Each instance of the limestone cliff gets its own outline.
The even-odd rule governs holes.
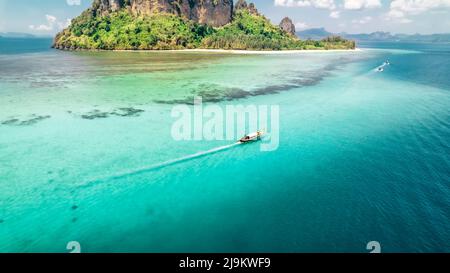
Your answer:
[[[133,15],[150,15],[163,12],[177,15],[192,20],[197,23],[210,25],[215,27],[222,26],[231,22],[233,13],[233,0],[95,0],[92,9],[95,12],[100,15],[104,15],[122,9],[128,9]]]
[[[295,26],[292,21],[289,17],[285,17],[281,22],[279,26],[283,30],[287,33],[292,34],[290,35],[295,35],[296,31]]]
[[[255,14],[259,15],[259,13],[254,3],[247,4],[246,0],[238,0],[235,5],[235,11],[242,10],[246,10],[253,14]]]

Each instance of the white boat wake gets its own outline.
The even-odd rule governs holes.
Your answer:
[[[379,72],[384,72],[385,68],[391,64],[389,63],[391,62],[387,61],[385,62],[381,65],[374,69],[374,71]]]
[[[83,185],[86,186],[90,185],[93,183],[102,181],[113,180],[124,178],[130,176],[153,171],[157,170],[174,165],[184,162],[202,157],[230,149],[234,147],[242,144],[241,142],[237,142],[232,144],[218,147],[205,151],[200,152],[182,157],[147,166],[136,169],[130,170],[120,173],[105,177],[101,179],[95,179]]]

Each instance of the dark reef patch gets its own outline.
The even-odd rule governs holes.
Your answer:
[[[143,114],[144,110],[132,108],[119,108],[117,109],[110,114],[122,117],[130,117],[139,116],[142,112]]]
[[[37,123],[43,120],[48,119],[52,116],[35,116],[32,118],[28,120],[22,121],[20,125],[32,125]]]
[[[4,223],[4,220],[2,219],[0,219],[0,224]]]
[[[77,205],[73,205],[72,208],[72,210],[77,210],[78,208],[78,206]]]
[[[145,111],[141,109],[138,109],[130,107],[126,107],[124,108],[117,108],[110,112],[103,112],[99,110],[94,110],[89,112],[82,115],[80,116],[84,119],[92,120],[97,119],[107,118],[111,116],[126,117],[136,117],[138,116]]]
[[[244,89],[234,88],[216,89],[213,91],[206,91],[204,90],[197,93],[196,92],[194,96],[183,99],[169,100],[154,100],[155,103],[164,104],[177,104],[194,105],[194,97],[198,96],[202,97],[202,101],[208,103],[215,103],[223,101],[231,101],[256,96],[271,94],[275,94],[286,91],[296,88],[303,87],[301,85],[290,83],[288,84],[267,86],[255,89],[251,91],[245,91]]]
[[[193,105],[194,97],[200,96],[204,102],[211,103],[216,103],[222,101],[229,101],[247,98],[249,97],[273,94],[277,94],[283,92],[302,87],[313,86],[321,82],[326,77],[330,75],[329,70],[333,69],[335,68],[330,66],[322,70],[307,74],[292,80],[287,81],[285,84],[271,85],[257,88],[248,91],[240,88],[224,88],[216,85],[208,86],[202,85],[198,87],[198,91],[194,90],[190,93],[194,95],[184,99],[166,100],[154,100],[155,103],[166,104],[180,104]]]
[[[194,99],[193,97],[191,98],[182,99],[168,100],[154,100],[155,103],[162,104],[168,104],[170,105],[177,104],[194,105]]]
[[[24,126],[33,125],[41,121],[51,118],[51,116],[47,115],[43,116],[39,116],[39,115],[34,114],[30,116],[29,117],[29,118],[21,120],[17,118],[11,118],[7,120],[2,121],[1,123],[2,125],[17,126]]]
[[[249,97],[250,93],[242,89],[238,88],[226,88],[224,89],[219,86],[212,86],[208,87],[202,86],[201,91],[197,92],[192,92],[197,96],[198,96],[202,97],[203,101],[208,102],[219,102],[225,100],[237,99],[242,98]]]
[[[20,121],[20,120],[15,118],[7,120],[6,120],[1,123],[3,125],[16,125],[21,122]]]
[[[98,110],[94,110],[92,111],[82,115],[81,116],[83,119],[94,120],[94,119],[107,118],[109,117],[109,113],[107,112],[102,112]]]
[[[292,84],[285,84],[283,85],[275,85],[263,87],[257,89],[251,92],[251,95],[254,96],[270,94],[277,94],[284,91],[287,91],[294,88],[301,87],[300,85]]]
[[[194,97],[200,96],[205,103],[215,103],[223,101],[229,101],[247,98],[249,97],[273,94],[276,94],[298,88],[314,86],[320,83],[326,78],[331,76],[332,72],[339,69],[345,65],[360,60],[345,57],[337,58],[337,61],[329,64],[322,68],[309,71],[297,71],[282,84],[259,87],[251,90],[246,90],[234,87],[225,87],[218,85],[213,85],[201,84],[196,89],[191,91],[191,95],[184,98],[180,98],[169,100],[154,100],[153,102],[161,104],[168,104],[170,105],[177,104],[194,105]],[[277,75],[272,75],[273,77],[277,77]]]

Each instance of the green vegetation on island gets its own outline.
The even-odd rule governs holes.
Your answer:
[[[220,27],[213,27],[205,24],[201,24],[174,14],[163,12],[146,15],[135,15],[128,9],[123,9],[105,14],[99,14],[89,9],[73,20],[70,26],[55,36],[54,47],[59,49],[74,50],[82,49],[91,50],[158,50],[181,49],[194,49],[198,48],[209,49],[269,50],[289,50],[300,49],[304,50],[323,49],[355,49],[355,43],[336,36],[318,41],[306,40],[301,40],[297,37],[286,32],[281,28],[272,24],[268,19],[256,12],[249,9],[241,9],[235,10],[231,22]]]
[[[287,33],[279,27],[272,24],[268,19],[261,15],[249,12],[248,10],[240,10],[236,12],[232,22],[223,27],[214,29],[211,33],[203,38],[200,44],[201,48],[216,49],[231,49],[254,50],[294,50],[299,49],[303,50],[312,49],[355,49],[355,43],[341,38],[337,36],[327,38],[320,41],[302,40],[295,36]]]
[[[94,16],[89,12],[85,12],[79,17],[73,20],[71,26],[56,36],[55,43],[58,48],[73,49],[93,49],[116,50],[155,50],[174,49],[195,48],[199,47],[203,37],[206,36],[214,30],[206,25],[200,25],[172,14],[157,14],[149,16],[144,16],[136,17],[125,10],[116,12],[103,16]]]

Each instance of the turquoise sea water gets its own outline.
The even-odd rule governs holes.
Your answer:
[[[384,252],[450,252],[450,45],[408,44],[369,44],[361,52],[311,53],[288,55],[235,55],[211,53],[125,52],[62,52],[49,49],[50,40],[0,40],[0,252],[67,252],[66,245],[69,241],[79,241],[83,252],[367,252],[366,245],[369,241],[379,241]],[[262,153],[257,145],[237,146],[212,154],[134,175],[132,171],[229,144],[229,141],[173,141],[170,132],[174,120],[170,115],[172,107],[178,103],[191,103],[194,95],[202,95],[206,104],[280,105],[280,147],[274,152]],[[392,63],[382,74],[373,70],[387,59]]]

